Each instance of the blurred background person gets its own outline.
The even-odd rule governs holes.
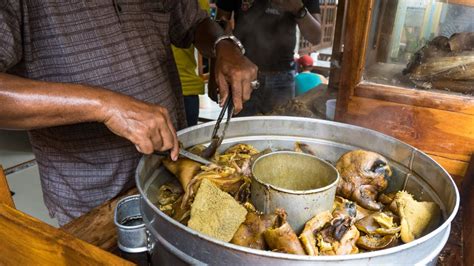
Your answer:
[[[172,48],[173,53],[179,73],[179,78],[182,86],[182,90],[184,98],[185,111],[187,124],[189,126],[193,126],[198,123],[199,113],[199,95],[205,93],[205,81],[198,75],[196,70],[197,66],[195,51],[196,51],[194,45],[188,48],[182,49],[183,48],[178,48],[173,45]],[[200,8],[209,13],[210,9],[209,2],[208,0],[198,0]]]
[[[216,0],[218,10],[216,19],[228,21],[233,17],[234,21],[233,34],[241,40],[246,51],[246,56],[259,67],[259,88],[253,92],[250,100],[245,103],[245,107],[239,116],[246,116],[269,113],[277,106],[285,103],[295,96],[295,85],[294,81],[295,71],[295,65],[293,57],[296,44],[296,26],[298,26],[301,33],[305,39],[314,44],[318,44],[321,39],[320,13],[319,0]]]
[[[314,62],[312,57],[308,55],[302,55],[297,61],[299,66],[298,68],[300,72],[295,78],[295,93],[297,97],[304,94],[308,91],[322,84],[328,84],[328,80],[324,76],[311,72]]]

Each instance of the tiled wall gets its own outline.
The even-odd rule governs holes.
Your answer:
[[[13,197],[16,208],[47,223],[57,227],[59,223],[54,219],[50,218],[47,210],[43,202],[43,198],[41,189],[39,173],[28,139],[27,133],[23,131],[12,131],[0,130],[0,163],[5,171],[10,189],[15,193]]]

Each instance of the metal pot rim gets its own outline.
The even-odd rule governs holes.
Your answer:
[[[322,124],[338,125],[339,127],[346,128],[352,127],[400,142],[414,150],[418,151],[429,160],[434,165],[440,168],[448,176],[456,195],[456,200],[455,205],[450,215],[446,218],[444,222],[434,230],[427,234],[409,243],[386,249],[364,253],[346,255],[320,256],[298,255],[259,250],[241,246],[235,244],[229,243],[204,235],[176,221],[158,209],[147,197],[139,181],[139,169],[143,167],[145,156],[142,157],[136,170],[135,179],[137,183],[137,187],[143,199],[150,208],[164,219],[172,224],[177,229],[196,236],[206,241],[232,249],[251,254],[284,259],[307,261],[332,261],[364,259],[369,259],[372,257],[377,257],[399,252],[400,251],[414,247],[439,234],[444,230],[451,227],[451,223],[458,211],[460,198],[458,190],[453,180],[447,171],[443,168],[435,161],[425,153],[410,145],[397,139],[377,131],[353,125],[338,122],[309,118],[282,116],[261,116],[256,117],[251,117],[233,118],[233,121],[270,120],[282,120],[305,121],[312,120],[317,121]],[[177,132],[178,136],[200,128],[209,126],[213,127],[216,122],[212,121],[181,130]],[[147,220],[146,215],[142,219]],[[148,220],[147,225],[151,222]]]
[[[274,190],[284,193],[295,195],[302,195],[308,194],[319,193],[327,190],[338,184],[340,177],[339,173],[333,165],[318,157],[310,154],[301,153],[292,151],[276,151],[263,155],[256,160],[252,166],[252,175],[255,180],[256,181],[263,186],[272,188]],[[296,154],[299,156],[305,156],[313,158],[318,160],[322,163],[330,168],[336,173],[336,177],[334,181],[327,185],[319,188],[306,190],[297,190],[287,189],[275,186],[271,184],[266,183],[262,181],[254,175],[253,176],[254,168],[255,164],[260,160],[266,157],[271,156],[277,154]]]

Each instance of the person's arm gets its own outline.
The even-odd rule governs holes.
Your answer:
[[[9,129],[31,129],[87,122],[97,122],[104,123],[112,132],[129,140],[134,143],[139,151],[146,154],[150,154],[155,150],[162,151],[172,149],[172,158],[177,159],[179,146],[175,131],[167,111],[162,107],[145,103],[124,95],[103,89],[81,85],[36,81],[7,74],[0,72],[0,128]]]
[[[219,21],[219,25],[224,29],[225,34],[232,34],[232,27],[230,21],[232,15],[232,11],[226,11],[219,6],[224,5],[228,7],[229,3],[228,0],[218,0],[216,3],[217,6],[216,21]],[[216,79],[215,70],[216,61],[215,58],[211,58],[209,64],[209,70],[208,91],[208,95],[213,101],[218,102],[218,87]]]
[[[235,113],[240,112],[243,107],[243,103],[249,100],[253,90],[250,83],[257,79],[257,66],[244,56],[239,48],[231,40],[224,40],[219,42],[216,47],[216,52],[215,56],[212,52],[214,44],[218,37],[222,36],[224,33],[220,26],[209,18],[207,18],[199,24],[196,30],[194,44],[204,56],[216,58],[215,71],[216,82],[219,88],[220,100],[221,105],[225,101],[231,87],[232,91],[233,102],[235,109]]]
[[[301,19],[295,19],[297,23],[301,33],[305,39],[315,45],[320,43],[322,34],[320,21],[321,21],[320,14],[316,13],[311,13],[312,9],[309,9],[308,14]],[[296,15],[301,8],[305,6],[302,0],[272,0],[272,4],[284,11]]]

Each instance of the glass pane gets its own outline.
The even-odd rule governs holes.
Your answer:
[[[374,11],[371,24],[364,77],[365,81],[403,87],[432,90],[438,90],[461,94],[474,95],[474,6],[455,4],[450,1],[420,0],[376,0],[374,6]]]

